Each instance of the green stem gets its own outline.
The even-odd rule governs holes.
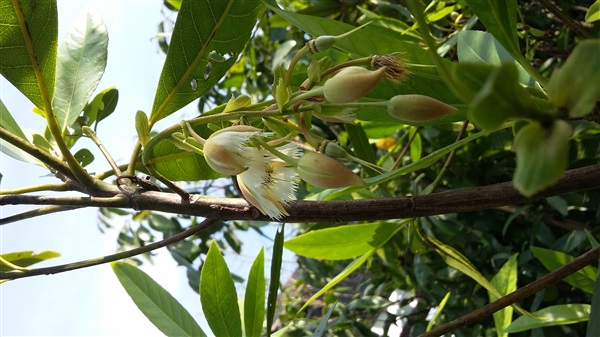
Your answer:
[[[551,2],[547,0],[539,0],[540,3],[566,25],[574,31],[581,37],[587,39],[592,38],[592,36],[579,24],[569,16],[562,11]]]
[[[105,157],[109,164],[113,170],[116,176],[121,176],[122,174],[118,166],[117,166],[109,152],[106,149],[100,140],[96,135],[96,134],[92,129],[87,126],[82,126],[82,130],[97,146]]]
[[[22,194],[27,193],[45,191],[66,191],[70,190],[69,184],[65,183],[59,184],[44,184],[15,189],[7,190],[0,190],[0,195]]]
[[[310,52],[310,50],[307,44],[299,50],[291,61],[289,66],[286,72],[285,81],[287,87],[290,83],[291,77],[295,66],[299,61],[302,57]]]
[[[31,210],[20,213],[0,219],[0,226],[19,221],[49,214],[66,211],[87,207],[88,206],[77,206],[62,205],[58,206],[49,206]]]
[[[25,272],[29,270],[29,269],[22,267],[16,265],[6,260],[0,255],[0,265],[2,265],[2,264],[14,270],[16,270],[20,272]]]

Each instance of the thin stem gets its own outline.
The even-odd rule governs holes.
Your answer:
[[[565,278],[597,260],[600,256],[600,246],[597,246],[578,257],[571,262],[524,286],[511,293],[468,314],[445,324],[419,336],[422,337],[437,337],[463,327],[477,322],[484,318],[489,316],[496,312],[525,298],[530,296],[543,289]]]
[[[77,209],[86,207],[88,206],[78,206],[62,205],[60,206],[52,206],[44,207],[20,213],[4,218],[0,218],[0,226],[19,221],[49,214]]]
[[[449,154],[447,159],[439,173],[433,183],[426,188],[426,193],[430,193],[435,191],[444,175],[451,163],[454,156],[456,152],[456,149],[453,149]],[[469,120],[465,120],[456,138],[456,143],[460,140],[466,131],[469,124]]]
[[[310,51],[308,44],[307,44],[299,50],[291,61],[289,66],[286,72],[285,81],[286,86],[290,84],[291,77],[295,66],[303,56],[309,53]]]
[[[204,230],[215,224],[218,220],[210,219],[206,219],[199,224],[189,228],[182,232],[165,239],[145,246],[122,252],[98,258],[80,261],[73,263],[44,268],[30,269],[27,271],[18,273],[10,272],[0,272],[0,279],[6,279],[11,280],[28,277],[42,275],[55,274],[83,268],[99,265],[139,255],[176,243]]]
[[[389,170],[391,171],[395,169],[395,168],[399,166],[400,162],[410,147],[410,145],[415,138],[417,134],[418,128],[408,141],[406,145],[403,148],[401,152],[398,156]]]
[[[0,195],[22,194],[27,193],[45,191],[67,191],[71,190],[69,184],[65,183],[59,184],[43,184],[15,189],[7,190],[0,190]]]
[[[0,255],[0,265],[2,265],[2,264],[10,268],[19,272],[24,272],[28,271],[28,269],[23,267],[18,266],[6,260]]]
[[[108,162],[112,168],[116,176],[120,176],[122,175],[121,171],[117,165],[110,154],[106,149],[103,144],[98,138],[93,130],[87,126],[82,126],[82,130],[97,146],[105,157]]]
[[[574,31],[581,37],[588,39],[592,37],[580,24],[567,15],[557,7],[551,2],[547,0],[539,0],[540,3],[566,25]]]

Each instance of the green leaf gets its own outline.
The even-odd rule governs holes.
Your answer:
[[[514,63],[517,68],[519,75],[519,83],[533,87],[536,82],[527,72],[494,37],[493,35],[487,32],[467,30],[458,32],[457,54],[460,62],[482,63],[495,66],[499,66],[504,62]]]
[[[517,286],[517,258],[518,254],[513,254],[506,262],[492,279],[491,283],[502,295],[506,295],[516,290]],[[496,330],[498,337],[507,337],[508,333],[504,332],[504,328],[508,326],[512,321],[513,307],[509,306],[494,313],[493,316]],[[491,302],[495,301],[499,298],[490,292],[487,292]]]
[[[362,255],[386,242],[400,229],[407,224],[407,220],[396,222],[379,222],[351,225],[347,225],[308,232],[286,241],[284,247],[299,255],[317,259],[336,260],[353,258]]]
[[[10,52],[4,52],[0,58],[0,73],[33,103],[37,107],[44,111],[43,97],[51,98],[53,94],[56,63],[56,49],[58,29],[57,8],[56,1],[23,0],[19,1],[4,2],[0,14],[0,49],[10,48]]]
[[[588,22],[592,22],[600,20],[600,0],[596,0],[588,9],[588,10],[585,16],[585,21]]]
[[[596,80],[600,77],[600,39],[582,41],[576,46],[563,66],[559,69],[554,71],[547,86],[548,99],[559,108],[563,108],[568,110],[568,115],[573,118],[585,116],[591,112],[600,96],[600,81]]]
[[[143,111],[137,110],[135,118],[135,127],[138,135],[139,141],[142,146],[146,145],[150,139],[148,119],[147,115]]]
[[[278,299],[278,292],[280,284],[281,271],[283,251],[284,241],[284,235],[285,223],[282,223],[275,236],[271,263],[270,280],[267,302],[267,315],[266,319],[267,323],[267,336],[270,336],[271,332],[271,326],[272,326]]]
[[[249,273],[245,294],[244,305],[244,320],[245,336],[260,336],[262,331],[263,324],[265,313],[265,291],[266,283],[264,273],[264,248],[262,248],[253,263]]]
[[[3,254],[0,255],[3,259],[11,263],[20,267],[27,267],[34,264],[53,258],[59,257],[61,255],[59,253],[52,251],[46,251],[36,254],[33,253],[33,251],[23,251],[19,252],[15,252]],[[7,272],[15,270],[1,263],[0,264],[0,272]]]
[[[509,117],[529,117],[530,110],[534,108],[527,92],[518,82],[518,72],[516,66],[512,63],[504,63],[499,67],[495,68],[487,79],[483,86],[474,98],[469,108],[468,114],[469,118],[474,124],[483,129],[496,129],[506,121]]]
[[[153,163],[155,169],[166,178],[173,181],[191,181],[215,179],[223,176],[210,169],[203,156],[194,152],[183,151],[175,146],[168,139],[160,142],[151,149],[151,158],[150,163]]]
[[[536,122],[530,123],[519,130],[514,141],[514,146],[516,153],[516,168],[513,178],[513,183],[516,189],[525,196],[529,197],[551,185],[561,178],[568,165],[569,139],[572,133],[572,129],[569,123],[563,120],[557,120],[549,127],[545,127]]]
[[[512,333],[538,328],[551,326],[572,324],[586,321],[589,319],[590,309],[590,304],[562,304],[548,307],[532,313],[536,318],[526,316],[522,316],[513,321],[503,332]],[[596,324],[597,322],[592,323]]]
[[[374,254],[379,248],[374,248],[355,260],[351,263],[342,271],[332,279],[322,288],[317,292],[309,299],[307,300],[299,310],[299,312],[306,308],[311,303],[325,293],[347,277],[354,271],[364,264],[368,260],[370,256]]]
[[[79,162],[79,163],[83,168],[93,162],[94,158],[94,156],[89,149],[84,148],[79,150],[74,154],[75,159]]]
[[[213,240],[207,254],[202,270],[200,278],[200,298],[204,314],[208,323],[216,337],[226,336],[231,337],[237,337],[242,336],[242,331],[240,313],[238,302],[237,295],[232,276],[220,251],[216,243]]]
[[[535,257],[550,271],[556,270],[568,263],[572,262],[575,258],[572,256],[561,252],[538,247],[531,246],[530,249]],[[564,281],[577,288],[589,293],[594,293],[594,289],[597,271],[593,266],[586,266],[573,274],[563,279]]]
[[[181,108],[202,95],[213,87],[223,76],[236,60],[239,54],[244,48],[249,38],[258,16],[262,11],[263,7],[259,0],[224,0],[220,1],[200,0],[190,0],[182,2],[172,36],[171,41],[160,78],[150,118],[151,125]],[[217,55],[227,59],[222,60]]]
[[[467,3],[488,30],[516,59],[515,54],[521,55],[518,46],[517,23],[517,0],[507,0],[503,1],[491,0],[466,0]]]
[[[56,75],[56,88],[52,104],[59,126],[62,131],[74,123],[95,90],[104,72],[107,60],[108,34],[106,27],[100,18],[89,12],[80,16],[68,32],[58,51],[58,57]]]
[[[313,337],[322,337],[326,331],[328,321],[331,314],[335,308],[338,302],[336,300],[331,306],[327,312],[321,319],[321,321],[312,336]]]
[[[115,111],[119,96],[119,93],[117,89],[113,87],[105,89],[101,91],[85,106],[84,111],[84,116],[87,117],[86,124],[90,125],[95,122],[98,123],[102,120],[106,118],[110,115]]]
[[[168,336],[206,336],[197,323],[185,308],[169,293],[145,273],[136,267],[124,262],[112,262],[111,265],[116,276],[123,287],[143,314],[162,332]]]
[[[374,164],[378,162],[373,149],[367,137],[365,132],[360,124],[345,124],[345,128],[348,133],[349,138],[351,142],[355,153],[357,157],[365,161]],[[378,173],[370,168],[363,166],[366,173],[370,176],[376,175]]]
[[[29,142],[27,138],[2,101],[0,99],[0,127],[20,138],[24,141]],[[0,151],[15,159],[25,162],[34,163],[34,164],[43,165],[40,161],[5,140],[0,138]]]

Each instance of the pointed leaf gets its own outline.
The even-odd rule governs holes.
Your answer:
[[[590,304],[564,304],[547,307],[532,313],[536,318],[526,316],[522,316],[513,321],[503,332],[511,333],[529,330],[537,328],[560,325],[572,324],[586,321],[589,319],[590,309]],[[598,324],[594,322],[590,324]]]
[[[330,308],[327,312],[321,319],[321,321],[312,336],[313,337],[322,337],[326,331],[329,318],[330,317],[338,302],[337,301],[332,304]]]
[[[140,110],[138,110],[135,117],[135,126],[138,136],[140,144],[144,146],[147,144],[150,138],[150,131],[148,123],[148,118],[144,112]]]
[[[232,276],[220,251],[216,243],[213,240],[207,254],[202,270],[200,278],[200,299],[205,317],[215,336],[237,337],[242,336],[242,331],[240,313],[238,302],[237,295]]]
[[[223,176],[217,173],[209,167],[202,155],[194,152],[184,151],[178,148],[169,141],[165,140],[160,142],[152,148],[151,161],[155,169],[166,178],[173,181],[191,181],[215,179]]]
[[[261,336],[265,313],[265,289],[266,285],[264,273],[264,248],[261,249],[252,266],[249,273],[245,295],[244,306],[244,318],[245,336]]]
[[[467,3],[488,30],[511,54],[520,53],[518,47],[517,24],[517,0],[507,0],[503,1],[491,0],[466,0]]]
[[[11,263],[20,267],[27,267],[34,264],[53,258],[59,257],[61,255],[59,253],[52,251],[46,251],[36,254],[33,253],[33,251],[24,251],[20,252],[17,252],[2,254],[0,256],[5,260]],[[8,272],[13,270],[13,269],[1,263],[0,264],[0,272]]]
[[[517,258],[518,254],[513,254],[492,279],[491,282],[502,295],[506,295],[516,290],[517,286]],[[493,314],[494,321],[498,337],[505,337],[509,334],[504,332],[504,328],[508,326],[512,321],[513,307],[509,306],[498,311]],[[496,301],[498,297],[488,291],[490,302]]]
[[[64,131],[68,126],[72,125],[83,110],[88,100],[96,88],[104,72],[107,60],[108,34],[106,27],[100,18],[89,12],[80,16],[67,34],[58,51],[58,61],[56,75],[56,89],[52,104],[60,128]]]
[[[0,61],[0,73],[31,101],[37,107],[44,110],[43,97],[51,98],[54,91],[54,82],[56,63],[56,49],[58,29],[57,8],[56,1],[47,1],[26,0],[22,1],[12,1],[8,4],[4,3],[0,12],[0,47],[3,51]]]
[[[119,96],[118,90],[114,87],[110,87],[105,89],[101,91],[85,106],[84,111],[84,116],[88,117],[85,124],[90,125],[95,122],[98,123],[107,117],[115,111]]]
[[[168,336],[196,336],[207,337],[201,329],[197,323],[185,308],[169,293],[145,273],[136,267],[124,262],[113,262],[111,265],[116,276],[121,284],[138,307],[147,318],[162,332]]]
[[[308,232],[286,241],[284,247],[299,255],[317,259],[337,260],[353,258],[362,255],[376,247],[378,247],[389,240],[395,233],[407,223],[405,220],[398,222],[380,222],[352,225],[347,225]]]
[[[151,124],[171,114],[202,95],[216,84],[233,64],[244,47],[249,38],[258,16],[263,8],[259,0],[224,0],[220,1],[200,0],[190,0],[182,2],[158,86],[150,119]]]
[[[585,17],[585,21],[588,22],[592,22],[600,20],[600,0],[597,0],[589,7]]]
[[[267,323],[267,336],[270,336],[275,312],[276,305],[278,300],[278,292],[280,283],[283,249],[284,243],[285,223],[282,223],[275,236],[271,262],[270,279],[267,302],[267,315],[266,319]]]
[[[531,246],[530,249],[534,256],[550,271],[556,270],[568,263],[572,262],[575,258],[571,255],[556,251],[538,247]],[[589,293],[594,293],[594,288],[597,272],[595,268],[591,266],[587,266],[562,280],[577,288]]]

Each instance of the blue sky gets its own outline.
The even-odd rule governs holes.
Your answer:
[[[141,313],[121,287],[108,264],[50,276],[39,276],[0,284],[0,335],[50,335],[155,336],[163,335]],[[98,127],[98,135],[118,163],[127,162],[135,141],[134,118],[136,110],[150,111],[164,57],[153,37],[157,31],[157,26],[164,18],[162,10],[174,17],[162,5],[162,1],[131,1],[115,0],[59,1],[59,41],[82,11],[89,9],[102,18],[109,32],[109,51],[106,71],[97,91],[113,86],[118,88],[120,96],[116,112]],[[115,253],[118,230],[104,235],[97,230],[97,209],[84,209],[65,213],[60,213],[10,224],[0,227],[0,253],[30,250],[38,251],[51,250],[61,253],[61,257],[35,266],[36,267],[67,263]],[[164,248],[159,250],[154,265],[146,264],[143,269],[178,299],[205,328],[198,296],[188,287],[184,269],[178,268]],[[47,176],[47,171],[0,154],[1,189],[11,189],[42,183],[56,182],[55,178]],[[43,119],[31,112],[32,105],[4,79],[0,79],[0,98],[22,128],[42,130],[45,124]],[[260,247],[270,248],[270,241],[241,233],[242,241],[254,243],[245,245],[242,258],[227,260],[231,270],[244,276]],[[181,119],[197,115],[197,106],[193,103],[154,128],[156,129],[175,123]],[[91,165],[91,170],[106,170],[108,165],[91,143],[83,141],[81,145],[91,149],[97,159]],[[0,208],[1,218],[26,210],[30,207],[5,206]],[[292,262],[286,271],[291,274]],[[274,233],[275,225],[268,231]]]

